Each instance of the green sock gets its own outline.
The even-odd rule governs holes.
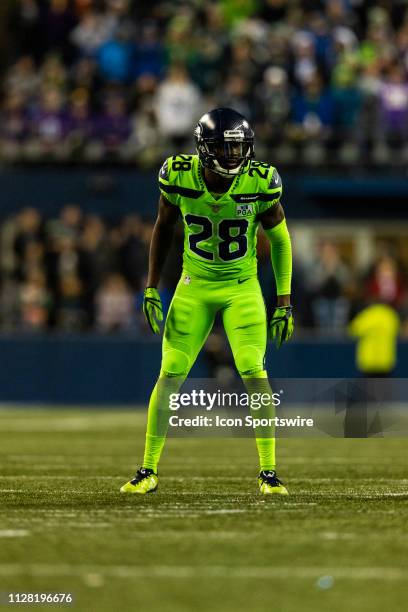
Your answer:
[[[275,416],[275,408],[272,401],[272,390],[269,384],[266,371],[264,370],[250,376],[243,376],[243,381],[250,396],[255,398],[270,396],[270,401],[264,405],[258,406],[257,409],[251,409],[252,418],[265,419],[267,423]],[[255,437],[259,457],[260,469],[262,471],[274,470],[276,465],[275,454],[275,428],[273,424],[268,424],[255,427]]]
[[[256,438],[256,443],[258,451],[259,457],[260,466],[260,470],[263,471],[275,470],[276,463],[275,458],[275,438]]]
[[[158,464],[161,454],[166,438],[161,436],[157,436],[147,433],[146,435],[145,448],[143,462],[143,467],[153,469],[157,474]]]
[[[170,411],[169,404],[169,397],[170,393],[177,392],[183,381],[178,378],[169,378],[161,375],[152,392],[149,403],[147,429],[143,463],[143,467],[153,469],[156,473],[162,451],[165,443],[169,422]]]

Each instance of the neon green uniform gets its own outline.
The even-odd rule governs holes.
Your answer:
[[[169,202],[179,207],[183,218],[185,236],[184,245],[183,273],[175,293],[166,322],[164,335],[162,373],[175,376],[185,376],[194,362],[212,327],[217,311],[221,311],[226,332],[231,345],[238,371],[244,376],[262,372],[267,335],[267,328],[264,302],[257,278],[256,238],[258,226],[257,215],[279,201],[282,191],[281,181],[275,168],[259,162],[250,162],[243,173],[236,176],[227,192],[218,197],[211,194],[207,189],[203,179],[201,165],[197,155],[183,156],[168,158],[159,173],[159,188]]]
[[[249,160],[243,172],[235,177],[226,193],[221,195],[209,193],[203,178],[203,170],[197,155],[178,155],[167,159],[159,173],[159,185],[161,193],[173,205],[179,207],[183,218],[185,238],[184,243],[183,272],[173,297],[165,324],[160,379],[180,381],[187,376],[212,327],[216,313],[220,312],[238,370],[249,388],[255,379],[259,385],[269,388],[264,363],[267,338],[267,324],[265,306],[257,275],[256,245],[257,241],[258,215],[277,203],[281,197],[282,186],[278,171],[268,164]],[[143,466],[155,470],[164,442],[165,432],[159,425],[159,411],[163,408],[157,384],[150,400],[145,454]],[[275,462],[273,433],[266,438],[256,433],[261,469],[273,469]],[[285,283],[284,293],[290,293]]]
[[[161,192],[170,203],[179,207],[183,217],[185,235],[184,250],[184,269],[193,275],[204,279],[222,281],[257,275],[256,238],[258,224],[257,215],[270,207],[280,199],[282,191],[282,183],[276,169],[267,164],[254,161],[249,163],[243,173],[236,176],[227,192],[216,197],[207,190],[202,174],[202,169],[197,155],[175,156],[166,160],[159,174],[159,185]]]

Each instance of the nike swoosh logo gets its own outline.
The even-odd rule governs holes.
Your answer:
[[[238,284],[241,284],[249,280],[249,278],[245,278],[247,279],[238,279]]]

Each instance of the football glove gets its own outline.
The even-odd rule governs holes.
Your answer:
[[[269,331],[270,339],[275,342],[278,349],[282,344],[282,343],[290,339],[294,330],[294,319],[292,314],[293,306],[283,306],[281,307],[277,307],[274,312],[269,324]]]
[[[163,321],[163,312],[161,300],[160,296],[156,288],[152,287],[147,287],[144,292],[143,311],[149,325],[153,333],[158,334],[161,332],[157,321]]]

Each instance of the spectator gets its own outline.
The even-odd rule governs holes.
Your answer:
[[[408,131],[408,87],[403,70],[398,64],[391,68],[387,77],[380,87],[379,94],[379,99],[381,122],[381,136],[392,146],[400,146],[406,142]]]
[[[21,93],[15,92],[9,94],[5,99],[1,115],[0,139],[0,150],[2,158],[11,161],[15,161],[21,156],[23,147],[29,132],[29,127],[28,118],[24,103],[24,98]]]
[[[124,97],[118,94],[113,93],[106,96],[103,106],[103,111],[95,123],[93,136],[95,142],[99,144],[101,157],[114,156],[120,155],[123,147],[127,142],[131,134],[131,126],[129,117],[126,111],[126,105]]]
[[[142,275],[147,268],[147,256],[148,246],[145,242],[143,233],[144,229],[141,219],[136,215],[129,215],[124,219],[121,227],[122,233],[122,242],[119,250],[120,266],[128,283],[132,289],[137,291],[142,288]]]
[[[30,277],[32,273],[44,271],[44,247],[42,242],[33,240],[28,242],[19,263],[19,267],[17,275],[23,280]]]
[[[26,207],[17,216],[14,236],[14,252],[16,256],[16,264],[15,273],[18,279],[22,279],[24,276],[22,269],[24,260],[28,246],[32,243],[38,243],[42,241],[42,220],[40,215],[36,209],[31,207]]]
[[[350,304],[347,298],[347,287],[351,279],[350,271],[341,259],[338,250],[332,242],[326,242],[319,246],[318,257],[310,268],[307,277],[307,283],[310,295],[315,326],[322,330],[336,332],[343,329],[348,319]]]
[[[67,237],[76,242],[78,241],[82,227],[82,212],[79,206],[75,204],[68,204],[62,208],[59,217],[48,222],[46,226],[46,232],[49,239],[64,237]]]
[[[391,376],[396,365],[397,359],[397,343],[400,326],[400,320],[398,314],[390,305],[379,302],[374,302],[363,309],[351,322],[348,327],[349,334],[357,339],[356,354],[356,366],[360,373],[367,377],[380,377]]]
[[[121,25],[115,31],[114,36],[105,42],[98,50],[97,57],[100,72],[105,80],[123,84],[126,84],[134,71],[133,66],[134,62],[135,50],[134,46],[131,40],[132,33],[126,25]]]
[[[79,266],[79,275],[83,282],[84,292],[84,302],[89,324],[93,324],[95,319],[94,304],[96,293],[103,280],[104,276],[115,268],[115,260],[111,245],[107,242],[106,229],[104,223],[97,215],[86,217],[84,225],[83,231],[78,244]]]
[[[308,137],[323,138],[328,134],[333,120],[333,101],[331,93],[324,88],[321,77],[315,72],[305,84],[303,91],[295,96],[293,104],[293,119],[295,124],[301,127],[304,135]]]
[[[81,280],[75,272],[70,273],[65,274],[60,278],[58,292],[59,296],[58,305],[56,311],[56,324],[58,328],[63,331],[79,331],[88,323],[83,301],[83,289]]]
[[[318,63],[315,50],[315,41],[313,36],[311,33],[304,31],[298,31],[293,38],[293,75],[294,81],[298,88],[306,87],[315,79],[315,75],[322,72]]]
[[[43,89],[50,89],[55,88],[62,92],[65,91],[67,80],[67,72],[65,67],[60,58],[56,55],[49,55],[45,60],[40,71],[41,84]]]
[[[234,40],[230,48],[230,57],[228,62],[225,66],[223,71],[224,77],[231,74],[242,76],[240,77],[246,81],[248,87],[258,79],[259,72],[259,68],[251,39],[247,37],[241,37]]]
[[[102,331],[109,332],[128,329],[132,326],[134,315],[134,300],[124,278],[118,274],[112,274],[105,280],[96,296],[96,320],[98,328]]]
[[[290,113],[290,99],[288,82],[286,73],[282,68],[271,66],[264,71],[263,80],[257,87],[255,91],[256,111],[256,121],[260,133],[264,134],[265,139],[274,146],[278,145],[283,139],[285,134],[285,125]]]
[[[340,143],[342,140],[346,141],[355,141],[356,129],[361,113],[362,95],[354,80],[353,75],[346,71],[342,74],[338,73],[336,85],[332,88],[333,102],[333,130],[336,143]]]
[[[5,76],[4,85],[5,90],[10,94],[15,93],[21,95],[23,100],[29,102],[34,99],[38,92],[41,80],[39,75],[37,72],[33,59],[30,55],[24,55],[14,64],[11,67]]]
[[[302,160],[304,164],[319,166],[327,160],[326,147],[331,140],[333,132],[333,123],[334,109],[332,93],[323,84],[321,76],[315,73],[299,93],[295,94],[292,105],[293,122],[289,129],[289,133],[294,144],[302,156]]]
[[[55,88],[49,88],[43,92],[39,106],[35,111],[31,122],[29,142],[26,149],[28,155],[33,159],[37,159],[46,156],[61,158],[65,156],[66,151],[62,145],[64,143],[68,128],[67,116],[64,112],[64,100],[60,91]]]
[[[46,329],[51,305],[51,296],[46,286],[46,278],[42,271],[33,271],[21,285],[19,299],[19,313],[20,317],[19,324],[19,328],[26,331],[42,331]]]
[[[164,68],[164,50],[160,41],[158,28],[153,21],[149,21],[142,24],[140,35],[138,38],[135,49],[135,61],[133,75],[135,79],[145,75],[151,75],[158,78],[162,75]]]
[[[231,108],[239,112],[250,120],[252,120],[252,107],[250,101],[249,82],[238,73],[236,74],[231,74],[229,78],[226,81],[218,95],[218,106],[223,106]]]
[[[366,286],[366,299],[380,301],[396,308],[402,305],[406,292],[406,286],[395,259],[388,255],[383,255],[376,264],[373,271],[369,277]]]
[[[81,20],[72,31],[70,39],[81,57],[95,57],[98,51],[113,35],[116,25],[116,20],[108,15],[93,9],[84,13]]]
[[[72,94],[70,98],[67,115],[67,142],[71,156],[80,155],[85,151],[93,132],[93,119],[91,113],[91,109],[89,93],[86,89],[77,89]]]
[[[97,72],[97,66],[96,61],[91,58],[83,57],[72,67],[71,74],[71,85],[72,89],[83,89],[91,93],[97,91],[100,87],[101,83],[100,78]]]
[[[169,70],[167,76],[159,87],[155,104],[158,123],[159,128],[161,132],[170,142],[172,147],[182,150],[183,148],[191,138],[192,129],[198,116],[200,116],[200,110],[202,103],[200,93],[198,89],[190,79],[185,68],[181,65],[173,65]]]

